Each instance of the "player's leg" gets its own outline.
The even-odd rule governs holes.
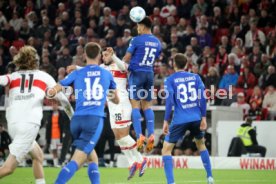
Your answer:
[[[88,174],[91,184],[99,184],[100,182],[100,173],[98,169],[98,158],[95,150],[94,149],[88,157]]]
[[[144,114],[146,122],[147,132],[148,132],[147,136],[148,138],[147,142],[146,151],[148,152],[152,151],[152,150],[154,146],[154,119],[155,119],[153,110],[152,109],[152,101],[154,93],[154,88],[153,84],[154,74],[152,73],[147,72],[145,74],[147,78],[146,83],[145,81],[144,87],[147,92],[147,97],[143,100],[141,102],[142,107]]]
[[[142,150],[144,145],[145,137],[142,133],[141,121],[142,117],[140,110],[140,100],[139,96],[144,95],[141,93],[141,89],[143,89],[143,82],[144,77],[143,75],[139,75],[138,72],[131,72],[130,75],[128,82],[129,82],[129,92],[130,100],[132,108],[132,112],[131,116],[133,124],[134,129],[136,134],[137,142],[137,146],[138,150]]]
[[[35,179],[36,184],[44,184],[46,183],[44,178],[43,163],[44,155],[43,157],[43,152],[40,147],[37,143],[38,142],[34,142],[33,147],[33,148],[29,153],[32,158],[33,166],[33,172]]]
[[[164,169],[167,181],[168,184],[174,184],[173,164],[172,153],[173,147],[174,149],[175,144],[180,138],[184,136],[186,129],[187,128],[185,124],[181,124],[183,125],[170,125],[169,129],[169,133],[170,134],[166,135],[163,145],[162,152],[162,158],[164,165]]]
[[[192,135],[194,135],[195,139],[196,146],[199,152],[200,152],[200,156],[206,172],[207,176],[207,178],[208,184],[213,184],[214,182],[212,173],[212,169],[210,159],[209,153],[205,145],[205,143],[204,132],[200,131],[200,121],[197,122],[193,122],[192,121],[190,130]]]
[[[88,155],[90,155],[97,143],[99,139],[102,132],[103,126],[103,119],[102,117],[92,116],[74,116],[72,119],[71,126],[71,130],[74,138],[76,138],[74,141],[76,148],[75,152],[70,162],[63,168],[58,177],[56,181],[56,184],[64,184],[71,179],[74,174],[78,169],[78,168],[84,164],[87,160]]]
[[[4,163],[0,168],[0,179],[4,177],[13,173],[16,168],[18,164],[18,163],[15,156],[11,154],[10,154]]]

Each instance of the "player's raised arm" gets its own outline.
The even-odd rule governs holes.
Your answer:
[[[127,67],[125,61],[124,61],[117,57],[115,53],[114,54],[114,50],[110,47],[109,46],[103,54],[103,59],[106,60],[112,59],[121,71],[123,72],[127,71]]]
[[[136,48],[136,43],[135,38],[136,37],[132,38],[129,44],[129,46],[124,57],[123,56],[123,61],[126,61],[124,62],[129,63],[131,59],[132,55],[134,52]]]

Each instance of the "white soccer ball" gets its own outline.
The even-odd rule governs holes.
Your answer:
[[[134,7],[130,10],[129,16],[130,14],[130,18],[133,22],[138,23],[142,21],[146,16],[146,12],[145,11],[142,7],[138,6]]]

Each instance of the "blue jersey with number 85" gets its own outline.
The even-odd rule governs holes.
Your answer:
[[[151,34],[143,34],[138,36],[137,36],[132,39],[127,50],[132,55],[129,67],[130,72],[131,71],[138,71],[153,72],[154,61],[158,58],[161,52],[162,48],[161,44],[157,37]]]

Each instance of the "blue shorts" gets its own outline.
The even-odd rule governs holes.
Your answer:
[[[151,101],[153,97],[154,93],[153,88],[154,90],[154,73],[152,72],[139,71],[135,72],[136,71],[131,71],[128,81],[129,89],[129,93],[130,99],[138,100],[142,100]]]
[[[72,117],[71,123],[70,127],[73,138],[73,145],[78,149],[86,153],[86,154],[90,154],[96,145],[101,135],[103,128],[103,117],[88,115],[78,116],[78,115]]]
[[[195,121],[197,122],[192,122],[181,124],[171,124],[169,128],[169,133],[166,135],[165,140],[167,142],[171,143],[175,143],[184,136],[187,130],[189,130],[191,133],[192,137],[193,137],[196,139],[200,139],[204,137],[204,132],[200,130],[200,121]]]

